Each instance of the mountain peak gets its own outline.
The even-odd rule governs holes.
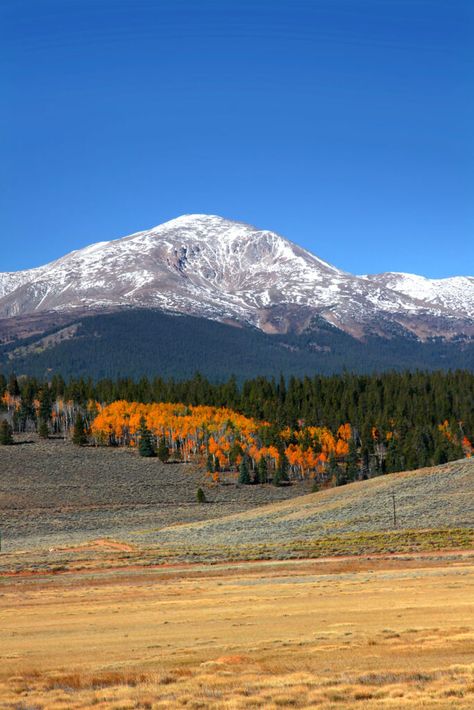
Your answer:
[[[244,223],[217,215],[202,213],[186,213],[177,217],[155,226],[152,230],[161,230],[170,228],[185,227],[193,227],[198,225],[215,226],[215,227],[227,225],[244,224]]]
[[[33,270],[0,275],[0,317],[52,310],[66,312],[73,309],[130,307],[153,308],[219,320],[250,324],[268,332],[306,329],[316,317],[361,338],[368,333],[387,335],[407,330],[423,337],[474,331],[474,278],[469,277],[440,280],[432,280],[408,274],[388,273],[362,277],[348,274],[274,232],[216,215],[195,213],[183,215],[150,229],[108,242],[101,242],[71,253],[54,262]]]

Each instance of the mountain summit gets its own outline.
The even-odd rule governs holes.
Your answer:
[[[64,313],[87,309],[150,308],[230,323],[254,326],[268,333],[302,332],[316,317],[358,338],[368,335],[391,336],[405,334],[423,339],[435,336],[450,338],[459,334],[474,335],[474,276],[432,280],[410,274],[388,273],[358,277],[342,271],[274,232],[211,215],[193,214],[179,217],[154,228],[111,241],[101,242],[71,253],[45,266],[25,271],[0,274],[0,319],[49,311]]]

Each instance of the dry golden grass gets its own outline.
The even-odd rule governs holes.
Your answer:
[[[0,667],[0,707],[19,710],[91,708],[274,708],[421,709],[465,710],[474,708],[474,553],[415,555],[396,558],[284,561],[179,567],[96,570],[90,569],[56,575],[47,573],[3,578],[0,589],[2,663]]]

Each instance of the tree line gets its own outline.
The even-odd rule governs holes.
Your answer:
[[[278,451],[284,451],[291,474],[315,469],[314,460],[322,453],[326,453],[325,472],[331,469],[333,478],[348,480],[440,463],[471,455],[474,430],[474,374],[466,371],[449,372],[395,372],[376,375],[343,375],[280,379],[261,377],[246,381],[239,387],[235,378],[216,384],[197,374],[191,379],[181,381],[159,378],[133,380],[129,378],[94,380],[83,378],[66,380],[55,374],[48,383],[32,377],[0,376],[1,403],[14,431],[42,430],[43,435],[64,433],[70,430],[78,413],[83,417],[85,429],[89,432],[100,408],[121,400],[146,405],[165,403],[197,407],[225,408],[250,419],[255,423],[268,422],[264,446],[272,446]],[[346,446],[337,451],[338,433],[343,426],[350,427],[350,435],[345,438]],[[323,451],[321,435],[322,430],[329,432],[336,442]],[[259,460],[245,457],[245,465],[254,476]],[[206,451],[216,465],[221,468],[221,463],[215,453]],[[274,465],[277,459],[265,456],[266,464]]]

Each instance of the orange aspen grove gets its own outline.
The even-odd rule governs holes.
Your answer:
[[[86,421],[94,442],[98,445],[136,446],[138,430],[142,416],[156,441],[164,437],[172,459],[176,460],[205,462],[209,455],[219,472],[212,478],[216,482],[222,480],[226,471],[236,473],[243,457],[247,457],[251,470],[255,470],[263,456],[270,472],[279,466],[279,451],[277,446],[264,444],[269,432],[269,424],[241,414],[225,407],[195,406],[178,403],[159,403],[147,404],[119,400],[105,406],[91,400],[87,405]],[[301,423],[300,427],[294,431],[288,426],[279,433],[289,465],[290,478],[294,480],[305,480],[317,478],[324,482],[330,456],[334,455],[341,466],[345,466],[353,431],[350,423],[341,424],[335,433],[325,426],[305,426]],[[61,431],[67,431],[72,425],[77,408],[72,403],[59,400],[53,404],[53,423]],[[461,423],[459,432],[454,435],[447,420],[439,425],[439,431],[452,442],[461,443],[465,456],[470,457],[474,455],[474,449],[468,438],[463,435]],[[377,451],[385,452],[385,446],[394,437],[398,437],[396,430],[384,432],[374,426],[370,432]],[[17,398],[11,398],[8,394],[3,397],[4,403],[11,408],[18,408]]]
[[[91,401],[88,405],[88,412],[97,414],[90,425],[90,433],[97,445],[107,445],[136,446],[140,422],[143,416],[147,427],[156,439],[164,437],[170,450],[171,456],[185,461],[198,460],[203,462],[209,454],[221,472],[232,469],[237,470],[244,453],[248,458],[250,467],[254,471],[261,458],[265,457],[270,470],[275,470],[279,462],[279,453],[276,445],[263,445],[261,438],[268,424],[240,414],[227,408],[166,403],[145,404],[120,400],[104,406]],[[287,442],[285,452],[289,462],[291,476],[301,481],[322,474],[331,451],[341,458],[346,456],[352,431],[349,424],[344,424],[339,429],[336,436],[326,427],[307,427],[293,431],[288,427],[281,432],[281,438]],[[223,475],[219,473],[212,478],[217,482]],[[58,407],[58,412],[62,412],[64,405]]]

